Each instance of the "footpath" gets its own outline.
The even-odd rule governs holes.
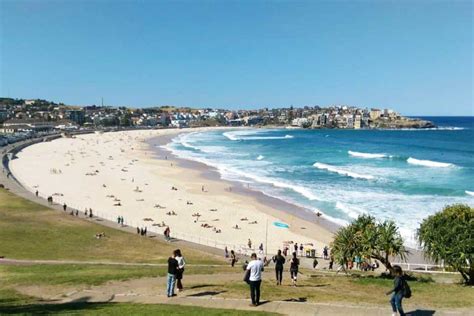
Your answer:
[[[383,316],[391,314],[391,309],[387,298],[387,306],[377,306],[362,304],[324,303],[308,303],[303,300],[287,301],[265,301],[264,299],[258,307],[250,306],[248,299],[235,299],[218,297],[218,292],[206,291],[194,293],[181,292],[176,297],[170,298],[164,295],[159,294],[165,290],[160,288],[155,288],[155,293],[149,289],[144,292],[140,291],[140,284],[134,284],[134,287],[128,287],[118,288],[111,285],[104,287],[94,287],[86,290],[70,293],[66,296],[57,297],[55,303],[90,302],[107,302],[126,303],[153,304],[170,304],[239,310],[272,312],[287,315],[320,315],[347,316],[351,315],[358,316]],[[466,309],[462,309],[450,310],[446,309],[428,310],[411,310],[409,305],[405,307],[408,315],[424,316],[433,315],[474,315],[473,311]],[[164,284],[165,281],[154,279],[154,283],[160,282]],[[135,282],[142,282],[142,280],[138,280]],[[264,287],[262,294],[264,298]]]

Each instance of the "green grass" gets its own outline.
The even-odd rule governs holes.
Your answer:
[[[44,207],[15,196],[0,188],[0,256],[18,259],[36,259],[163,263],[175,247],[162,241],[145,238],[102,226],[87,220],[82,220]],[[36,286],[43,290],[49,287],[60,293],[72,288],[80,288],[86,286],[102,285],[109,281],[122,281],[147,277],[158,277],[166,275],[166,267],[86,264],[44,264],[20,265],[0,265],[0,314],[13,313],[35,314],[40,313],[71,313],[111,315],[129,314],[246,315],[242,311],[213,310],[190,307],[166,305],[118,304],[97,304],[79,302],[67,304],[48,304],[20,294],[16,290],[30,286]],[[303,270],[306,278],[300,278],[298,288],[291,287],[288,272],[284,276],[284,286],[275,286],[273,269],[269,268],[265,273],[262,288],[262,299],[266,300],[387,305],[388,298],[385,294],[392,286],[392,280],[381,278],[369,273],[353,273],[349,276]],[[248,286],[242,280],[242,271],[225,266],[225,262],[215,256],[191,249],[182,247],[189,264],[185,273],[185,286],[203,291],[220,292],[219,297],[243,299],[249,296]],[[462,286],[453,281],[459,280],[459,275],[441,274],[410,281],[413,297],[404,302],[409,307],[439,308],[474,307],[474,289]],[[200,274],[211,275],[217,272],[222,278],[209,276],[203,284],[202,278],[189,276]],[[94,238],[95,233],[104,231],[109,237],[98,240]],[[213,267],[191,266],[194,264],[217,264],[223,266]]]
[[[108,265],[87,265],[65,264],[58,265],[54,264],[36,264],[34,265],[0,265],[0,277],[4,285],[16,286],[36,284],[37,285],[99,285],[111,281],[127,280],[148,277],[156,277],[167,276],[167,267],[138,266]],[[201,274],[211,275],[217,273],[224,273],[232,271],[230,267],[195,267],[189,266],[186,270],[186,275]]]
[[[262,298],[266,300],[282,301],[351,303],[355,304],[386,305],[390,297],[384,294],[393,288],[393,280],[381,278],[371,275],[358,275],[354,276],[336,275],[332,273],[316,273],[307,271],[308,278],[298,280],[298,287],[292,287],[289,275],[285,273],[283,286],[276,286],[272,271],[265,275],[262,285]],[[409,281],[414,297],[405,300],[406,305],[440,308],[473,307],[474,303],[473,297],[474,289],[462,286],[456,283],[447,284],[422,281]],[[225,290],[221,297],[236,298],[248,297],[248,286],[243,282],[220,282],[216,281],[206,286],[206,290],[211,291]]]
[[[203,307],[162,304],[156,304],[152,305],[148,304],[110,303],[95,303],[77,302],[61,304],[46,304],[30,297],[22,295],[12,290],[5,290],[0,290],[0,314],[41,314],[78,315],[174,315],[194,315],[198,316],[217,315],[274,315],[276,314],[252,311],[240,311],[224,309],[202,308]]]
[[[163,241],[139,236],[103,226],[88,220],[77,218],[45,207],[16,196],[5,190],[0,188],[0,255],[7,258],[24,259],[71,260],[161,263],[165,262],[171,253],[176,247]],[[202,264],[225,264],[221,259],[203,252],[188,248],[182,249],[189,263]],[[101,239],[93,238],[97,232],[105,232],[108,237]]]

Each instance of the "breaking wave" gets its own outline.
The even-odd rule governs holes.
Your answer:
[[[371,175],[364,175],[353,172],[346,170],[330,165],[322,163],[317,162],[313,164],[313,166],[319,169],[325,170],[336,173],[340,175],[346,176],[357,179],[362,179],[371,180],[375,179],[375,177]]]
[[[223,132],[225,133],[221,134],[230,140],[235,141],[256,140],[269,140],[286,139],[290,139],[295,137],[291,135],[279,136],[251,136],[254,135],[258,135],[259,133],[254,131],[250,132],[242,132],[238,131],[240,132]]]
[[[453,167],[456,165],[449,163],[439,162],[428,160],[421,160],[410,157],[407,159],[407,163],[415,165],[423,166],[428,167],[444,168],[449,167]]]
[[[366,153],[351,151],[349,149],[348,154],[354,157],[361,158],[369,159],[380,158],[387,158],[392,157],[382,153]]]

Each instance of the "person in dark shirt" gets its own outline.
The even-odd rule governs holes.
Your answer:
[[[175,259],[177,255],[176,249],[168,260],[168,265],[167,286],[167,296],[170,297],[174,296],[174,289],[176,280],[176,276],[178,269],[178,261]]]
[[[284,256],[283,257],[280,250],[279,249],[277,255],[273,257],[273,261],[275,264],[275,271],[276,275],[277,285],[281,285],[282,284],[282,280],[283,266],[284,265],[286,260]]]
[[[237,260],[234,250],[231,250],[230,254],[232,255],[230,255],[231,259],[231,267],[235,267],[234,266]]]
[[[291,260],[290,261],[290,275],[292,279],[293,284],[296,288],[298,270],[299,264],[300,263],[298,258],[297,257],[297,253],[295,252],[293,252],[293,256]]]
[[[393,266],[393,267],[395,275],[394,282],[394,288],[385,294],[389,295],[392,294],[390,301],[392,308],[393,314],[391,315],[397,315],[397,310],[400,315],[400,316],[404,316],[405,314],[402,307],[402,303],[404,286],[403,272],[400,266],[397,265]]]

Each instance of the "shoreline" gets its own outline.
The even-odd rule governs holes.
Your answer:
[[[169,140],[185,130],[147,130],[80,135],[74,138],[63,138],[47,143],[41,143],[23,149],[11,163],[12,172],[26,189],[32,192],[39,190],[41,196],[54,196],[55,200],[80,210],[89,207],[94,209],[94,214],[112,220],[118,216],[123,216],[129,226],[146,226],[150,231],[161,234],[164,229],[155,227],[164,222],[171,227],[171,235],[177,238],[223,248],[227,246],[244,250],[248,238],[252,239],[253,251],[261,242],[269,253],[275,252],[290,241],[312,245],[318,252],[332,240],[332,234],[319,223],[311,222],[285,212],[289,206],[274,198],[270,199],[259,192],[238,189],[234,183],[229,185],[236,189],[228,193],[229,182],[221,179],[218,173],[193,162],[176,160],[175,164],[155,157],[160,154],[151,146],[160,136],[160,143]],[[271,224],[278,220],[291,226],[286,230]],[[203,216],[196,219],[192,217],[196,212]],[[200,191],[201,185],[205,185],[206,193]],[[179,191],[170,191],[170,187],[178,187]],[[167,209],[156,208],[157,202]],[[169,216],[164,212],[172,212],[177,216]],[[231,229],[238,222],[238,229]],[[210,228],[219,230],[218,234]],[[219,212],[212,212],[213,207]],[[257,225],[250,225],[252,220]],[[110,199],[115,195],[115,201]]]
[[[163,154],[167,156],[169,161],[172,156],[172,160],[180,167],[191,170],[198,170],[202,177],[214,181],[225,183],[229,186],[232,186],[232,192],[238,194],[254,199],[258,202],[273,208],[285,210],[281,211],[276,210],[280,216],[285,216],[280,213],[285,213],[289,216],[293,216],[297,217],[303,221],[314,223],[333,235],[342,226],[339,224],[323,217],[317,217],[315,212],[301,206],[295,205],[278,198],[266,195],[263,191],[248,189],[241,182],[222,179],[220,174],[215,167],[193,160],[179,157],[167,149],[161,147],[173,141],[172,139],[183,133],[190,133],[194,130],[182,130],[182,132],[171,135],[163,135],[152,138],[147,141],[151,151],[156,151],[157,159],[162,159]],[[425,262],[433,263],[425,258],[423,252],[413,247],[405,246],[410,252],[410,262]],[[223,129],[221,128],[213,128],[216,129]]]
[[[167,149],[162,147],[170,143],[172,139],[183,133],[189,133],[187,131],[173,135],[165,135],[152,138],[146,141],[149,145],[151,150],[156,152],[158,160],[164,155],[176,162],[179,167],[194,170],[199,170],[202,177],[212,181],[216,181],[226,183],[227,187],[232,187],[232,192],[239,194],[245,197],[250,197],[267,206],[278,209],[286,209],[280,212],[290,213],[288,215],[294,216],[306,221],[320,225],[330,233],[334,233],[342,226],[324,217],[318,217],[315,212],[301,206],[296,205],[273,196],[266,195],[264,192],[245,187],[241,182],[222,179],[220,174],[215,167],[193,160],[179,157]]]

